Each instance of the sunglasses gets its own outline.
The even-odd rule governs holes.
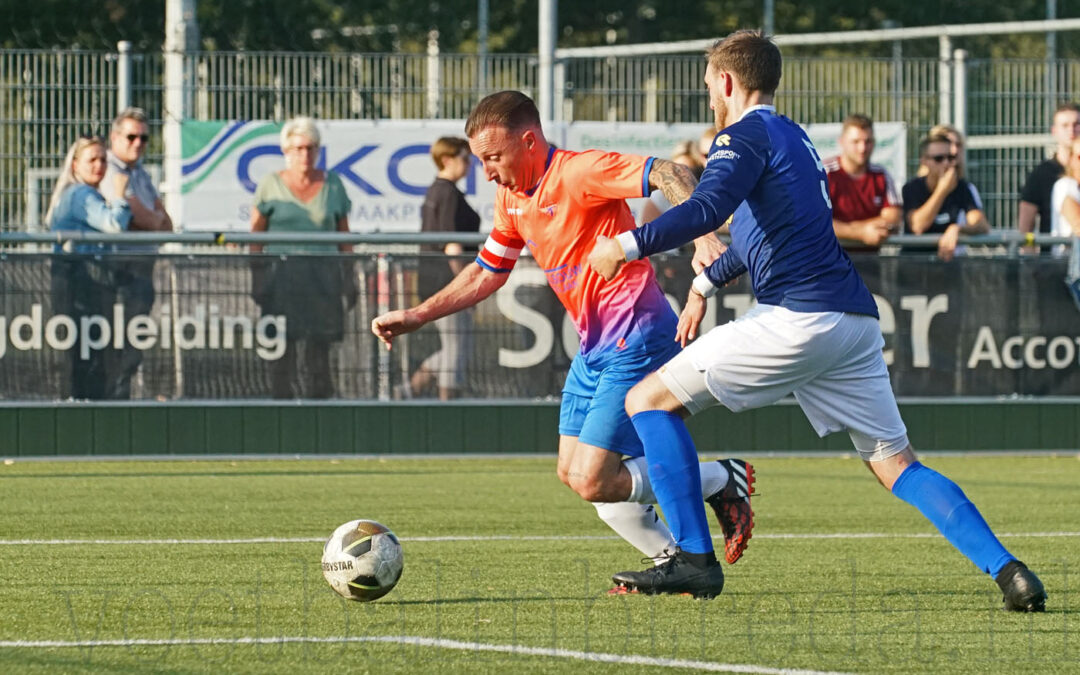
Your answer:
[[[125,136],[129,143],[133,143],[137,139],[141,140],[145,145],[149,140],[149,134],[129,134]]]
[[[927,159],[939,163],[946,161],[957,161],[958,156],[954,154],[939,154],[937,155],[933,155],[927,156]]]

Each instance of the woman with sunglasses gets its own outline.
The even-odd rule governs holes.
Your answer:
[[[99,190],[106,173],[106,148],[103,140],[96,137],[81,137],[69,147],[45,217],[52,231],[69,231],[114,233],[126,230],[131,220],[130,206],[124,198],[106,200]],[[67,242],[64,246],[57,246],[51,269],[53,308],[54,315],[65,315],[81,326],[83,316],[111,317],[116,295],[114,279],[110,264],[96,255],[107,249],[104,244]],[[75,348],[69,350],[71,357],[70,388],[69,397],[76,399],[108,399],[107,359],[111,358],[107,349],[92,349],[84,360]],[[119,174],[113,178],[115,193],[122,195],[127,187],[127,175]]]
[[[989,223],[967,180],[961,177],[958,166],[958,155],[951,139],[945,135],[930,135],[920,143],[920,164],[926,171],[925,176],[918,176],[903,186],[904,222],[910,234],[939,234],[938,255],[942,260],[949,261],[957,254],[957,241],[960,234],[983,234],[989,232]]]
[[[960,178],[967,179],[966,164],[965,137],[955,126],[948,124],[936,124],[927,133],[927,137],[944,135],[948,138],[951,145],[950,154],[956,154],[956,161],[957,173]],[[968,186],[973,196],[977,208],[981,210],[984,208],[980,193],[974,184],[968,180]],[[927,176],[927,169],[920,165],[917,176]]]

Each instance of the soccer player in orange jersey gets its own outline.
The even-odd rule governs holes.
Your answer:
[[[574,360],[564,386],[560,413],[558,475],[567,486],[595,505],[602,520],[650,559],[674,552],[672,534],[657,515],[641,443],[625,411],[625,395],[632,386],[680,351],[675,339],[677,319],[655,279],[653,268],[646,260],[628,264],[616,280],[607,283],[587,265],[587,256],[598,236],[612,237],[636,227],[625,199],[645,196],[658,187],[674,205],[688,198],[696,183],[689,169],[666,160],[597,151],[574,152],[553,148],[545,140],[536,106],[530,98],[513,90],[486,96],[472,112],[465,127],[472,152],[480,159],[487,179],[498,183],[494,228],[479,256],[442,290],[414,308],[390,312],[372,320],[372,331],[389,347],[394,336],[417,330],[421,325],[478,303],[502,287],[525,245],[546,275],[548,282],[569,313],[580,336],[581,348]],[[728,562],[737,560],[745,547],[753,525],[749,501],[754,469],[743,460],[730,459],[700,464],[702,493],[715,511],[725,534]],[[711,233],[696,242],[695,264],[700,269],[721,254],[722,245]]]

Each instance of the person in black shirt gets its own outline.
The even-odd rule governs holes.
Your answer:
[[[421,211],[421,232],[478,232],[481,218],[468,203],[456,183],[467,174],[471,165],[471,155],[467,139],[454,137],[441,137],[432,145],[431,154],[438,171],[436,179],[427,191]],[[437,382],[439,400],[454,399],[463,387],[465,372],[471,347],[472,321],[471,311],[462,311],[434,321],[442,347],[425,360],[410,378],[411,391],[419,396]],[[420,250],[433,255],[422,255],[419,277],[419,292],[423,299],[430,297],[452,280],[464,265],[462,254],[466,252],[461,244],[451,243],[444,245],[423,245]]]
[[[1051,132],[1057,146],[1055,155],[1039,164],[1029,175],[1020,196],[1018,219],[1018,230],[1023,233],[1035,232],[1050,233],[1052,222],[1051,192],[1056,181],[1063,176],[1069,161],[1070,149],[1074,140],[1080,135],[1080,106],[1076,103],[1064,103],[1058,107],[1053,116]],[[1036,230],[1036,215],[1038,221]]]
[[[910,234],[941,234],[937,253],[942,260],[951,260],[956,252],[959,234],[981,234],[989,232],[989,224],[969,183],[958,175],[957,164],[957,155],[953,153],[951,140],[942,134],[926,137],[920,144],[920,162],[927,172],[925,176],[914,178],[903,186],[902,197],[904,208],[904,221]]]

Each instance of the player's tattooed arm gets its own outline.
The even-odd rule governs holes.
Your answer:
[[[651,189],[659,189],[673,206],[680,204],[688,199],[693,192],[698,182],[688,167],[667,160],[655,159],[650,170],[649,185]]]
[[[671,161],[655,159],[650,174],[650,185],[655,188],[659,188],[672,205],[680,204],[690,197],[698,182],[689,168]],[[712,232],[694,240],[695,253],[692,259],[692,267],[697,274],[722,254],[726,247]]]

